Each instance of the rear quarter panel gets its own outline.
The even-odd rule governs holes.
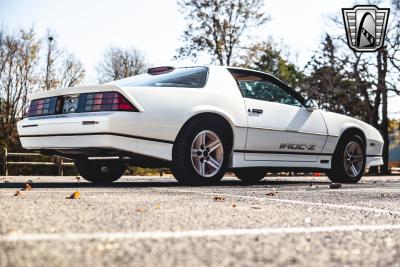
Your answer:
[[[186,88],[164,87],[124,87],[122,89],[128,97],[138,103],[143,111],[139,116],[138,124],[131,129],[132,134],[160,139],[170,140],[174,140],[185,122],[197,114],[209,112],[218,114],[224,117],[231,125],[234,131],[235,136],[235,126],[247,126],[247,121],[244,102],[236,83],[230,73],[224,68],[210,67],[207,85],[203,88]],[[237,142],[242,143],[244,148],[245,136]]]

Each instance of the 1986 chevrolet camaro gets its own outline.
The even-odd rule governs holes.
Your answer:
[[[169,167],[177,180],[185,184],[197,184],[218,182],[229,168],[238,178],[248,182],[254,182],[263,179],[267,171],[325,171],[333,182],[355,183],[360,180],[366,167],[382,164],[383,139],[376,129],[360,120],[330,112],[319,110],[315,101],[304,98],[277,78],[262,72],[239,68],[215,66],[198,66],[180,68],[166,67],[151,68],[147,73],[102,85],[76,87],[38,93],[30,97],[30,106],[25,118],[18,123],[18,130],[23,148],[38,150],[41,154],[56,155],[73,159],[81,176],[90,181],[100,183],[112,182],[121,177],[127,166]]]

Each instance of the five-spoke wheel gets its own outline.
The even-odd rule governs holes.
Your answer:
[[[229,127],[220,121],[203,118],[189,123],[182,131],[178,137],[173,149],[173,157],[171,170],[175,178],[183,184],[206,184],[218,182],[223,176],[225,172],[232,141]]]
[[[362,170],[363,165],[364,161],[363,153],[363,149],[359,143],[355,141],[350,141],[347,145],[344,152],[343,159],[344,164],[344,168],[348,176],[353,177],[355,177],[359,175]]]
[[[365,167],[366,160],[365,151],[365,145],[362,138],[357,135],[347,135],[342,138],[333,156],[331,169],[327,173],[330,180],[334,182],[347,183],[357,183],[361,178],[363,174]]]
[[[204,130],[197,135],[194,139],[192,144],[191,157],[192,163],[195,170],[202,176],[207,177],[211,177],[217,173],[221,168],[224,157],[224,151],[222,143],[219,137],[213,132],[209,130]]]

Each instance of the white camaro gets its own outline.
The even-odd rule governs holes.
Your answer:
[[[365,167],[382,165],[382,155],[383,139],[376,129],[360,120],[318,109],[315,101],[305,99],[281,81],[266,73],[240,68],[213,66],[198,66],[182,68],[162,67],[149,69],[148,73],[97,86],[83,86],[38,93],[30,97],[30,107],[26,117],[18,123],[18,130],[23,147],[36,150],[43,154],[61,156],[74,159],[78,172],[87,180],[100,183],[116,181],[124,172],[126,165],[156,167],[169,167],[177,180],[186,184],[196,184],[216,182],[222,178],[228,168],[239,178],[250,183],[263,179],[267,171],[324,171],[333,182],[355,183],[361,180]]]

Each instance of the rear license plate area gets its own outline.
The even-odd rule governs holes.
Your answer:
[[[78,112],[78,109],[79,95],[64,95],[66,96],[62,96],[62,108],[61,113],[63,114],[74,113]]]

